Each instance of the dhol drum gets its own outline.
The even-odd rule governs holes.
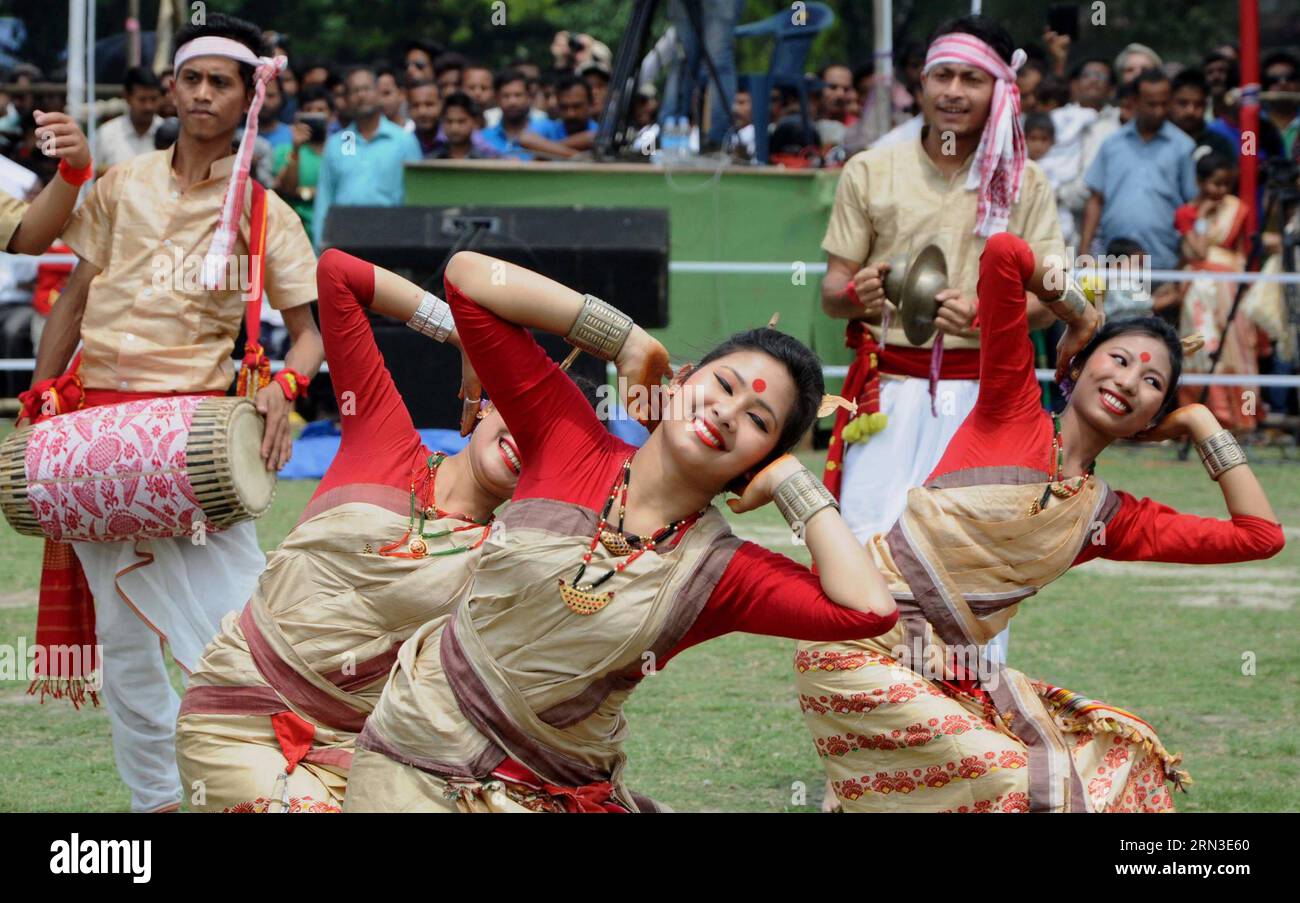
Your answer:
[[[18,429],[0,442],[0,509],[11,526],[22,535],[43,535],[51,540],[109,542],[196,535],[201,531],[217,531],[264,514],[274,498],[276,474],[266,470],[259,453],[265,422],[247,398],[175,396],[83,409]]]

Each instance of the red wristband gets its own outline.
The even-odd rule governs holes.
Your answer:
[[[299,372],[290,368],[285,368],[276,374],[273,379],[281,388],[287,400],[291,402],[306,395],[309,384],[309,380]]]
[[[844,298],[854,305],[863,306],[857,294],[855,286],[851,280],[846,286],[842,294]]]
[[[79,186],[91,179],[94,174],[93,158],[83,169],[73,169],[66,159],[60,161],[59,174],[64,180],[74,187]]]
[[[46,380],[17,395],[21,405],[19,417],[25,417],[29,422],[36,423],[43,413],[43,409],[45,392],[53,386],[53,380]]]

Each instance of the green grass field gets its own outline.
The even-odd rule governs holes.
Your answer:
[[[1294,649],[1300,573],[1300,462],[1271,449],[1251,451],[1257,470],[1292,544],[1269,562],[1201,569],[1189,566],[1094,562],[1075,570],[1023,605],[1011,632],[1010,663],[1026,673],[1135,711],[1158,728],[1168,749],[1182,752],[1195,784],[1175,801],[1183,811],[1284,811],[1300,809],[1300,728],[1297,721],[1300,675]],[[631,785],[681,810],[817,811],[825,779],[795,701],[791,641],[733,634],[688,651],[642,685],[628,706]],[[1,748],[7,764],[0,772],[0,811],[111,811],[127,809],[128,795],[114,770],[107,718],[102,710],[75,711],[61,700],[37,704],[19,681],[0,681]],[[1172,449],[1117,449],[1107,452],[1098,472],[1114,485],[1194,513],[1224,516],[1222,498],[1197,461],[1178,463]],[[41,544],[0,526],[0,643],[33,642]],[[315,484],[281,483],[274,509],[257,524],[266,549],[276,545],[298,517]],[[799,558],[776,511],[771,507],[735,520],[738,532]],[[1243,676],[1243,656],[1255,662],[1255,675]]]

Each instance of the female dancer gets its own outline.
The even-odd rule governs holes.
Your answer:
[[[664,348],[611,306],[519,267],[463,251],[449,265],[445,282],[463,346],[523,452],[523,472],[512,503],[486,544],[471,589],[450,621],[426,624],[399,651],[397,665],[358,742],[345,811],[644,810],[655,806],[623,785],[624,702],[638,683],[683,649],[733,630],[799,638],[864,637],[887,631],[897,619],[893,599],[822,485],[787,452],[811,424],[824,394],[819,362],[803,345],[771,328],[741,333],[710,353],[689,375],[679,374],[669,390],[671,401],[645,445],[637,450],[605,433],[523,326],[554,332],[614,363],[632,383],[655,390],[668,367]],[[772,499],[806,539],[819,573],[731,535],[711,500],[728,486],[752,476],[732,510],[748,510]]]
[[[191,678],[178,721],[177,748],[180,769],[195,809],[235,811],[339,811],[356,734],[375,703],[401,643],[423,623],[445,615],[469,581],[495,508],[511,494],[520,471],[520,453],[498,413],[484,411],[468,445],[456,455],[431,454],[421,441],[378,351],[364,308],[400,319],[427,336],[459,344],[443,304],[406,280],[334,249],[321,256],[317,273],[321,329],[343,426],[340,449],[296,527],[273,554],[244,612],[229,615]],[[469,398],[463,430],[474,424],[479,398]]]
[[[1053,419],[1040,407],[1025,309],[1025,288],[1050,298],[1027,244],[1006,232],[989,239],[980,262],[981,377],[978,401],[925,486],[911,490],[904,514],[888,534],[877,534],[867,545],[900,605],[900,622],[891,633],[851,643],[801,644],[795,659],[800,704],[839,801],[853,811],[1150,811],[1173,807],[1164,782],[1183,778],[1151,727],[1136,716],[984,661],[983,646],[1004,627],[1019,603],[1077,564],[1095,558],[1201,563],[1236,562],[1270,557],[1283,547],[1282,531],[1240,448],[1203,405],[1189,405],[1169,413],[1175,401],[1183,351],[1171,329],[1156,317],[1116,320],[1093,334],[1097,313],[1074,291],[1049,306],[1069,324],[1060,361],[1071,361],[1072,390],[1064,413]],[[1152,439],[1192,436],[1212,477],[1221,484],[1231,521],[1184,515],[1158,503],[1112,490],[1092,474],[1095,459],[1114,439],[1136,435]]]

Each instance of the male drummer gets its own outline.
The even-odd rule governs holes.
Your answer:
[[[908,490],[921,484],[937,464],[949,440],[975,403],[978,386],[978,333],[974,322],[978,261],[988,235],[1008,230],[1026,239],[1037,255],[1065,255],[1052,188],[1038,167],[1025,159],[1014,73],[1024,56],[1001,25],[981,16],[969,16],[942,24],[932,36],[921,80],[925,127],[918,139],[857,154],[844,167],[823,245],[829,265],[821,290],[824,312],[847,321],[846,343],[858,353],[846,379],[845,394],[855,396],[861,421],[848,431],[851,442],[845,446],[842,430],[854,417],[843,411],[837,418],[824,479],[840,500],[845,519],[860,540],[889,529],[902,512]],[[898,254],[911,258],[934,242],[945,255],[950,288],[936,294],[936,336],[919,347],[908,342],[894,307],[884,350],[879,346],[887,262]],[[929,379],[934,341],[944,344],[932,409]],[[1030,297],[1030,325],[1035,328],[1050,324],[1052,313]]]
[[[64,371],[79,340],[83,346],[80,370],[86,405],[111,404],[174,394],[225,394],[233,379],[231,351],[244,313],[243,275],[258,266],[249,249],[253,189],[247,179],[247,154],[231,154],[235,130],[248,119],[244,142],[252,142],[261,85],[276,74],[257,25],[212,12],[204,25],[185,26],[176,36],[175,89],[181,135],[172,149],[146,154],[114,167],[96,183],[63,237],[80,260],[43,334],[34,377],[37,387]],[[131,792],[131,810],[159,812],[177,809],[182,793],[174,754],[174,730],[180,702],[169,682],[160,645],[165,641],[178,665],[188,673],[218,629],[222,615],[244,605],[266,563],[251,522],[224,531],[166,540],[74,544],[94,601],[95,630],[103,650],[103,691],[111,725],[117,769]],[[268,470],[284,466],[292,449],[288,418],[294,402],[320,367],[324,351],[308,305],[315,299],[315,258],[298,216],[274,193],[266,193],[264,264],[265,301],[280,311],[291,338],[283,372],[256,394],[256,404],[267,420],[260,456]],[[211,291],[198,280],[205,255],[225,241],[234,260]]]

